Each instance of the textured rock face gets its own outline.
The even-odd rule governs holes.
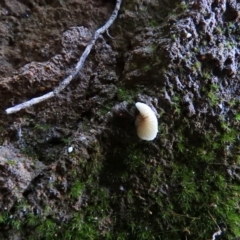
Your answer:
[[[10,210],[13,205],[16,201],[20,201],[23,197],[23,193],[29,186],[32,180],[44,169],[44,165],[38,161],[25,156],[19,152],[19,150],[10,145],[8,146],[0,146],[0,187],[1,191],[0,200],[0,209]]]
[[[66,89],[55,98],[10,116],[3,114],[6,108],[51,91],[71,72],[95,30],[104,24],[112,12],[115,1],[97,0],[83,0],[55,1],[4,0],[0,2],[0,91],[0,143],[5,145],[0,150],[0,239],[75,239],[128,239],[210,239],[216,228],[216,221],[223,221],[228,225],[230,237],[239,236],[239,137],[239,50],[239,2],[232,0],[215,1],[139,0],[124,1],[117,20],[108,32],[98,39],[82,70]],[[137,110],[134,104],[139,101],[151,106],[159,120],[159,133],[153,142],[145,142],[138,139],[135,126]],[[36,157],[28,158],[16,149]]]

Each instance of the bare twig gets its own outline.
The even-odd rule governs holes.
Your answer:
[[[187,215],[175,213],[176,212],[171,211],[170,213],[176,216],[180,216],[188,218],[193,219],[193,220],[200,219],[200,217],[192,217]]]
[[[106,30],[107,35],[112,39],[116,39],[110,35],[108,30]]]
[[[102,34],[106,31],[108,31],[108,28],[112,25],[116,18],[121,5],[122,0],[117,0],[116,3],[115,8],[111,16],[104,26],[103,26],[96,31],[92,39],[86,48],[79,60],[73,72],[62,81],[59,86],[52,91],[40,97],[34,98],[28,101],[10,108],[9,108],[4,111],[8,114],[11,114],[19,111],[26,108],[51,98],[55,96],[63,90],[65,89],[65,88],[79,72],[82,68],[84,64],[86,59],[90,52],[96,41],[100,36]]]

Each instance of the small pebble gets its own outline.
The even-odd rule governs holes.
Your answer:
[[[68,153],[69,153],[73,152],[73,147],[72,146],[68,148]]]

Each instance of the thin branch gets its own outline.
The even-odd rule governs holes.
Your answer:
[[[19,111],[26,108],[34,105],[51,98],[55,96],[66,88],[66,87],[79,72],[82,68],[84,64],[86,59],[90,52],[96,41],[100,36],[102,34],[112,25],[116,18],[118,14],[121,4],[122,0],[117,0],[116,3],[115,8],[111,16],[104,26],[103,26],[96,31],[92,39],[85,49],[85,50],[79,60],[73,72],[62,81],[59,86],[52,91],[40,97],[34,98],[28,101],[10,108],[9,108],[4,111],[8,114],[11,114]]]
[[[196,219],[200,219],[200,217],[192,217],[187,215],[181,214],[176,213],[172,211],[170,211],[170,214],[172,214],[176,216],[180,216],[188,218],[195,220]]]
[[[210,213],[208,210],[208,212],[209,214],[212,219],[218,228],[219,230],[212,235],[212,240],[216,240],[216,237],[221,235],[222,234],[222,230],[221,229],[214,218]]]
[[[114,39],[116,39],[110,35],[108,30],[106,30],[106,32],[109,38]]]

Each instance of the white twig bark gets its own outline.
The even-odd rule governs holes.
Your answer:
[[[116,3],[115,8],[112,14],[109,19],[105,24],[105,25],[98,29],[95,33],[89,44],[88,44],[78,62],[73,72],[62,81],[58,87],[57,87],[52,91],[40,97],[34,98],[30,100],[7,109],[4,111],[8,114],[11,114],[19,111],[26,108],[34,105],[51,98],[55,96],[59,93],[66,88],[66,87],[79,72],[82,68],[84,64],[86,59],[90,52],[96,41],[100,36],[102,34],[112,25],[116,18],[118,14],[122,1],[123,0],[117,0]]]

